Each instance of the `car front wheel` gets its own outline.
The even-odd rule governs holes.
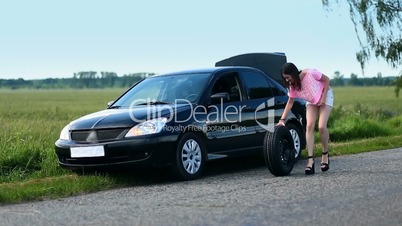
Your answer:
[[[206,153],[205,146],[201,138],[196,135],[192,133],[185,133],[181,138],[179,142],[176,150],[175,163],[173,167],[177,179],[182,180],[192,180],[200,178],[202,174],[206,160]]]

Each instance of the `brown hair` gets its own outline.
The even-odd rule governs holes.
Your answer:
[[[282,66],[281,71],[282,78],[284,81],[286,88],[290,89],[289,88],[289,83],[287,82],[286,81],[283,76],[284,74],[289,75],[291,76],[294,81],[293,85],[292,83],[292,88],[297,89],[295,90],[300,91],[301,89],[301,82],[299,74],[301,73],[296,66],[292,63],[288,62],[289,63],[286,63]]]

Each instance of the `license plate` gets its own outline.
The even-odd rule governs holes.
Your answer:
[[[70,152],[71,150],[71,156],[72,158],[89,157],[101,157],[105,156],[104,147],[102,146],[89,146],[87,147],[71,147]]]

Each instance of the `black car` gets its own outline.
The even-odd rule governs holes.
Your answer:
[[[170,165],[179,179],[188,180],[200,178],[206,161],[215,159],[262,152],[266,131],[271,130],[280,118],[288,98],[286,89],[280,84],[262,71],[252,67],[238,66],[223,66],[204,69],[194,70],[151,76],[139,82],[130,88],[104,110],[85,116],[73,121],[64,128],[55,144],[55,149],[60,166],[73,170],[80,170],[86,168],[99,168],[119,165]],[[286,124],[293,138],[296,159],[304,147],[305,103],[296,99],[293,109],[286,120]]]

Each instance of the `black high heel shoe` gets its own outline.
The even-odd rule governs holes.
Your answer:
[[[313,163],[311,167],[310,166],[306,166],[305,170],[305,174],[308,175],[314,174],[315,173],[314,160],[314,156],[308,156],[308,159],[312,158],[313,159]]]
[[[329,170],[329,163],[330,163],[328,151],[324,152],[322,152],[322,155],[327,155],[328,153],[328,163],[321,163],[321,168],[322,172],[324,172],[328,170]]]

